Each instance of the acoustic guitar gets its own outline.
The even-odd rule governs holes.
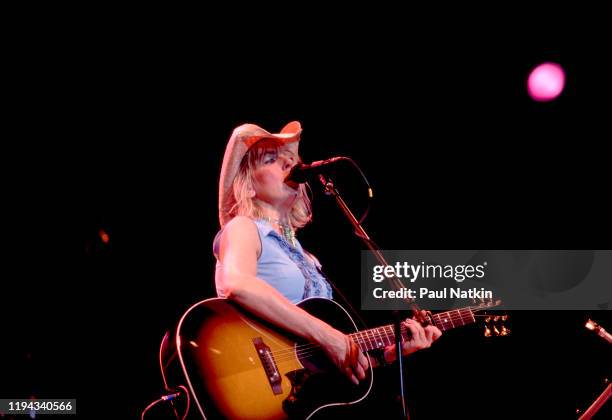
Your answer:
[[[171,380],[188,388],[192,409],[203,418],[275,419],[293,418],[309,418],[326,407],[358,403],[368,396],[373,385],[373,371],[371,366],[366,378],[356,386],[329,360],[321,348],[289,333],[251,314],[229,300],[214,298],[202,301],[189,308],[181,318],[171,339],[164,340],[160,354],[161,371],[168,389],[172,389]],[[298,306],[350,336],[364,353],[395,343],[394,327],[390,325],[359,331],[348,312],[340,304],[328,299],[311,298],[301,301]],[[499,301],[428,315],[430,323],[443,331],[475,323],[477,312],[500,305]],[[406,338],[407,331],[402,325],[402,335]]]

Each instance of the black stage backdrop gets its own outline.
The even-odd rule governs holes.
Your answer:
[[[603,34],[587,30],[578,38],[566,34],[570,23],[558,30],[508,39],[491,37],[490,28],[469,35],[433,37],[435,30],[410,32],[394,26],[374,32],[361,28],[325,39],[282,42],[284,30],[259,27],[256,36],[230,41],[222,33],[157,35],[137,30],[119,36],[110,28],[95,36],[86,31],[86,21],[80,31],[68,31],[57,37],[37,36],[16,52],[14,95],[8,116],[16,129],[10,136],[15,147],[7,156],[8,251],[3,278],[0,397],[77,398],[80,417],[133,418],[163,391],[156,353],[161,337],[192,303],[214,295],[212,241],[217,230],[217,179],[224,147],[233,127],[251,121],[275,132],[292,119],[303,122],[301,150],[305,162],[343,154],[355,158],[367,175],[377,195],[365,226],[376,241],[386,249],[602,249],[610,246],[609,163],[609,74]],[[583,327],[589,316],[612,329],[610,311],[511,312],[512,336],[485,340],[480,326],[447,333],[430,349],[407,358],[408,402],[413,419],[525,417],[546,414],[553,418],[573,418],[576,408],[585,408],[603,388],[603,380],[610,372],[608,345]],[[358,308],[360,244],[332,201],[313,184],[315,219],[300,235],[303,245],[319,257],[330,277]],[[569,78],[562,96],[551,103],[535,103],[526,95],[526,78],[531,67],[545,61],[560,62]],[[395,413],[396,376],[387,371],[378,376],[373,396],[356,412],[392,417]],[[357,213],[364,211],[363,189],[358,179],[349,173],[338,175],[338,184]],[[360,312],[372,326],[391,321],[385,312]],[[151,411],[151,419],[170,415],[164,406]],[[108,244],[101,241],[100,229],[108,234]],[[295,33],[314,28],[293,26]],[[335,414],[356,416],[355,410]],[[334,22],[322,22],[330,30]]]

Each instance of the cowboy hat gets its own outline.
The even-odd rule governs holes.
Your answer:
[[[244,124],[234,129],[226,147],[220,174],[219,187],[219,218],[221,226],[224,226],[232,217],[230,213],[236,202],[233,191],[233,182],[239,170],[241,162],[249,149],[260,140],[267,139],[277,140],[282,144],[286,144],[294,154],[298,155],[298,148],[300,137],[302,130],[301,125],[297,120],[289,123],[282,129],[280,133],[271,133],[254,124]]]

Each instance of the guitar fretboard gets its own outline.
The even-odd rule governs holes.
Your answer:
[[[395,343],[395,334],[393,325],[382,326],[357,332],[349,335],[358,345],[362,351],[368,351],[382,348]],[[431,315],[431,322],[442,331],[444,331],[476,322],[475,321],[474,313],[471,308],[464,308]],[[410,332],[402,323],[401,328],[402,336],[406,337]]]

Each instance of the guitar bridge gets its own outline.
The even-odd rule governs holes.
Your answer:
[[[273,392],[275,395],[282,394],[282,388],[281,386],[282,378],[278,369],[270,348],[264,343],[262,337],[257,337],[253,339],[254,345],[267,377]]]

